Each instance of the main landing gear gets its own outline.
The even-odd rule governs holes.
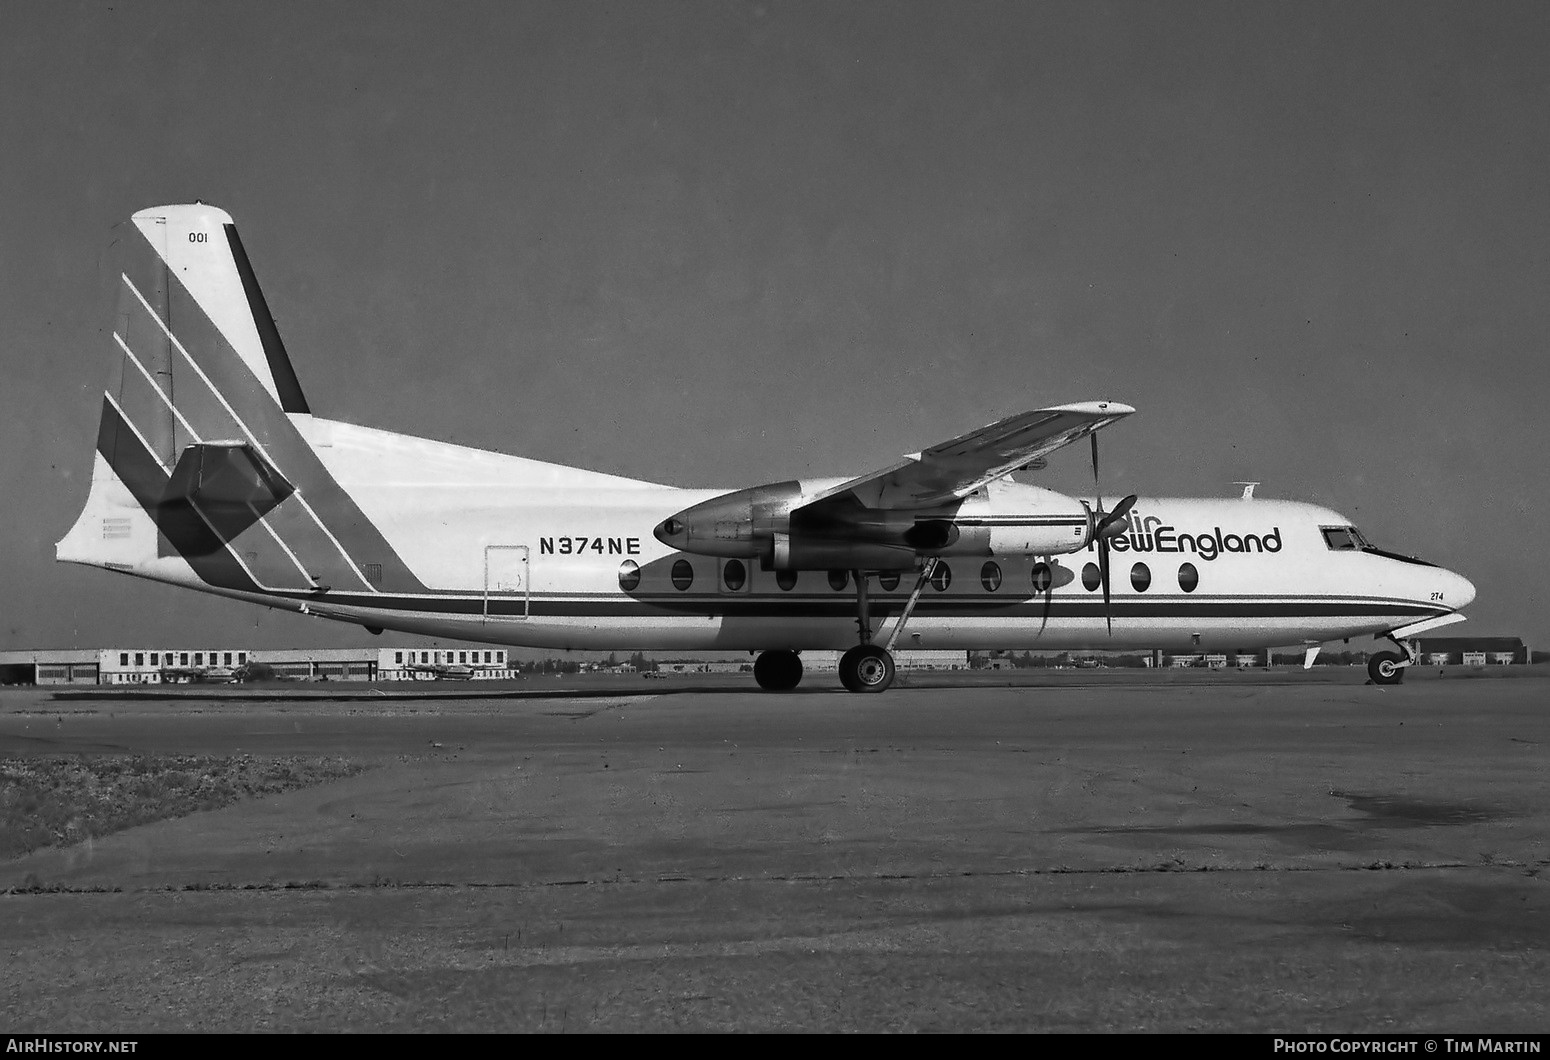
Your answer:
[[[878,645],[867,643],[852,648],[843,654],[839,663],[839,676],[844,687],[850,692],[882,692],[892,685],[896,674],[896,668],[891,652]]]
[[[896,666],[892,655],[888,648],[871,643],[872,634],[868,596],[869,578],[867,572],[859,569],[851,572],[856,584],[858,614],[856,619],[860,643],[843,654],[839,662],[839,676],[844,687],[850,692],[881,692],[891,687],[896,675]]]
[[[797,652],[789,650],[771,650],[760,653],[754,664],[755,679],[761,688],[772,691],[788,691],[795,688],[800,682],[803,675],[803,665]]]
[[[873,644],[869,608],[867,571],[853,570],[857,591],[857,622],[860,644],[846,652],[840,659],[839,674],[842,683],[850,692],[881,692],[890,687],[896,676],[896,666],[892,650],[914,610],[923,590],[931,579],[936,563],[935,557],[926,559],[914,589],[898,619],[894,624],[885,647]]]
[[[899,618],[895,623],[885,646],[872,643],[873,630],[871,625],[868,594],[869,574],[862,570],[851,570],[857,593],[857,624],[860,643],[843,654],[839,662],[839,676],[844,687],[851,692],[883,692],[893,684],[897,672],[892,650],[934,572],[936,561],[933,557],[924,564],[915,587]],[[754,676],[761,688],[773,691],[785,691],[795,688],[802,678],[803,668],[798,653],[790,650],[770,650],[761,653],[755,661]]]

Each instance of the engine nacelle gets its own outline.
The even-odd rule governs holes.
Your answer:
[[[658,525],[654,534],[662,543],[681,551],[712,556],[757,559],[765,569],[792,570],[833,569],[910,569],[929,556],[1052,555],[1080,550],[1090,541],[1093,522],[1081,501],[1045,489],[1011,482],[996,483],[950,506],[923,510],[867,509],[853,494],[847,493],[806,504],[800,482],[792,481],[736,491],[688,508]]]
[[[769,554],[774,534],[789,531],[791,508],[802,501],[803,490],[800,482],[794,480],[736,491],[703,502],[666,519],[654,529],[654,536],[666,546],[689,553],[726,557],[757,558]]]

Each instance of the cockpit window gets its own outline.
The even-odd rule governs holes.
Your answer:
[[[1417,565],[1431,567],[1435,565],[1423,560],[1378,548],[1372,544],[1353,526],[1326,526],[1320,528],[1327,547],[1335,551],[1360,551],[1368,554]]]
[[[1354,551],[1367,549],[1371,547],[1356,528],[1351,526],[1343,527],[1325,527],[1321,528],[1327,547],[1332,550],[1339,551]]]

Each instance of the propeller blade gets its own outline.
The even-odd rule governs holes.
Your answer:
[[[1048,580],[1042,593],[1043,599],[1043,607],[1038,636],[1042,636],[1047,628],[1052,602],[1052,596],[1054,584],[1054,564],[1052,558],[1041,562],[1048,571]]]
[[[1103,505],[1101,497],[1101,488],[1099,484],[1098,442],[1096,431],[1089,434],[1093,475],[1094,475],[1096,508],[1100,518],[1103,514]]]
[[[1103,595],[1105,619],[1109,635],[1112,636],[1112,624],[1110,578],[1109,545],[1107,537],[1099,536],[1098,541],[1100,577]]]
[[[1130,527],[1127,516],[1137,499],[1137,495],[1130,495],[1121,501],[1115,510],[1102,517],[1096,528],[1096,533],[1102,536],[1110,538],[1127,533]]]
[[[1112,638],[1111,585],[1110,581],[1109,538],[1128,531],[1129,525],[1126,516],[1136,502],[1138,496],[1130,495],[1123,499],[1112,513],[1104,513],[1099,475],[1098,448],[1097,433],[1089,433],[1095,488],[1096,511],[1092,515],[1092,533],[1098,547],[1100,579],[1103,593],[1105,619],[1108,632]]]

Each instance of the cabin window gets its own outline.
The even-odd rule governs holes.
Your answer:
[[[1151,573],[1148,566],[1143,562],[1138,562],[1132,566],[1130,577],[1132,586],[1136,592],[1145,592],[1151,584]]]
[[[1198,587],[1199,581],[1198,569],[1192,564],[1185,561],[1179,568],[1178,577],[1180,588],[1187,593],[1192,592]]]
[[[693,570],[692,565],[687,559],[678,559],[671,569],[671,582],[678,591],[687,591],[693,583]]]
[[[159,653],[154,652],[150,654],[150,663],[153,667],[159,665]]]
[[[897,571],[880,571],[878,577],[879,586],[884,591],[893,591],[898,587],[900,580],[900,573]]]
[[[1034,566],[1032,573],[1032,583],[1035,593],[1046,593],[1050,588],[1053,581],[1051,569],[1048,564],[1041,562]]]
[[[849,571],[841,569],[828,570],[828,582],[832,589],[836,591],[841,591],[845,589],[849,582]]]
[[[942,592],[947,590],[951,584],[952,576],[950,568],[946,562],[938,561],[933,570],[931,578],[931,584],[935,590]]]
[[[1101,585],[1101,576],[1099,568],[1094,562],[1089,562],[1084,565],[1082,573],[1082,583],[1087,592],[1096,591]]]
[[[737,592],[743,588],[747,581],[747,570],[743,562],[737,559],[729,559],[723,569],[723,578],[725,586],[729,591]]]
[[[621,563],[618,573],[618,579],[621,590],[628,592],[635,590],[639,585],[641,577],[639,565],[635,561],[626,560]]]
[[[982,566],[981,575],[982,585],[987,592],[996,592],[1000,587],[1002,580],[1002,573],[998,564],[993,561],[988,561]]]
[[[129,664],[129,654],[126,652],[120,652],[119,659],[120,666],[127,667]]]
[[[783,591],[790,591],[796,586],[798,579],[798,572],[789,570],[781,570],[776,573],[776,582],[779,588]]]
[[[203,652],[196,652],[194,655],[194,666],[203,666]]]
[[[137,652],[135,655],[135,660],[134,665],[138,667],[144,665],[144,653]]]

